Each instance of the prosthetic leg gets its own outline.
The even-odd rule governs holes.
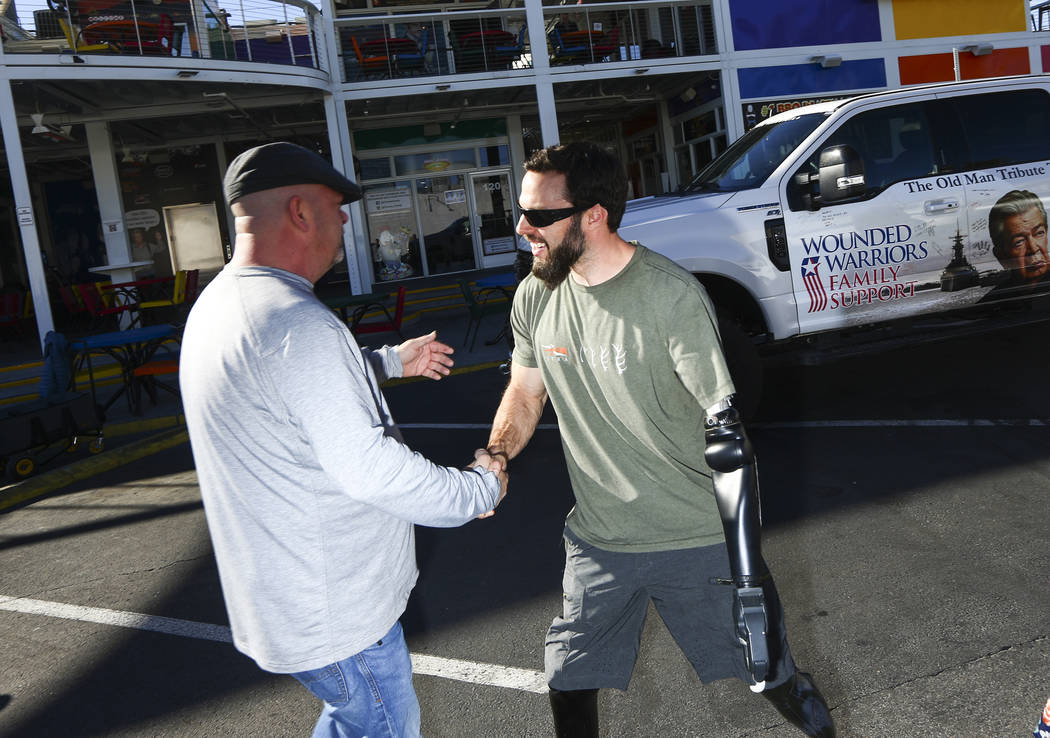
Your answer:
[[[598,738],[598,689],[562,691],[551,688],[549,694],[554,722],[556,738]]]
[[[770,605],[776,601],[772,580],[761,554],[760,539],[760,504],[755,457],[737,411],[730,397],[707,411],[705,421],[706,461],[712,470],[715,494],[726,537],[732,581],[735,591],[735,623],[738,637],[744,648],[746,663],[753,682],[751,689],[764,695],[786,719],[809,736],[835,738],[834,726],[826,702],[807,674],[797,671],[785,682],[767,690],[766,685],[774,660],[770,655],[778,648],[779,634],[770,634],[770,627],[781,619],[771,617]],[[767,597],[767,586],[772,596]]]

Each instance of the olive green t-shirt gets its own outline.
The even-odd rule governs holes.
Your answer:
[[[557,417],[576,504],[566,520],[571,530],[588,543],[607,550],[634,552],[670,550],[707,545],[725,540],[714,496],[710,470],[704,460],[704,410],[733,393],[734,388],[722,354],[713,311],[703,288],[693,276],[663,256],[638,244],[631,260],[618,275],[596,286],[581,286],[570,277],[552,291],[531,274],[520,284],[514,299],[512,322],[515,337],[514,362],[529,367],[538,367]]]

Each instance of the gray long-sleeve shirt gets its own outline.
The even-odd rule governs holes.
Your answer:
[[[275,268],[226,268],[203,292],[190,314],[181,349],[180,382],[191,444],[235,645],[269,672],[294,672],[317,668],[353,655],[383,636],[401,614],[416,579],[413,524],[455,527],[494,507],[500,490],[496,476],[435,465],[403,444],[379,385],[381,378],[401,375],[401,362],[394,347],[362,352],[343,323],[314,296],[309,280]]]

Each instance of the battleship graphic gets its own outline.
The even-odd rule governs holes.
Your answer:
[[[975,267],[970,264],[963,252],[963,238],[958,229],[953,240],[953,257],[947,265],[941,275],[940,280],[941,292],[954,292],[979,285],[979,276]]]

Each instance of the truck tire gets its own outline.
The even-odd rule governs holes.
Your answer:
[[[754,343],[751,338],[737,321],[719,316],[719,326],[725,358],[736,389],[736,405],[744,420],[752,420],[757,413],[761,400],[763,385],[763,366]]]

